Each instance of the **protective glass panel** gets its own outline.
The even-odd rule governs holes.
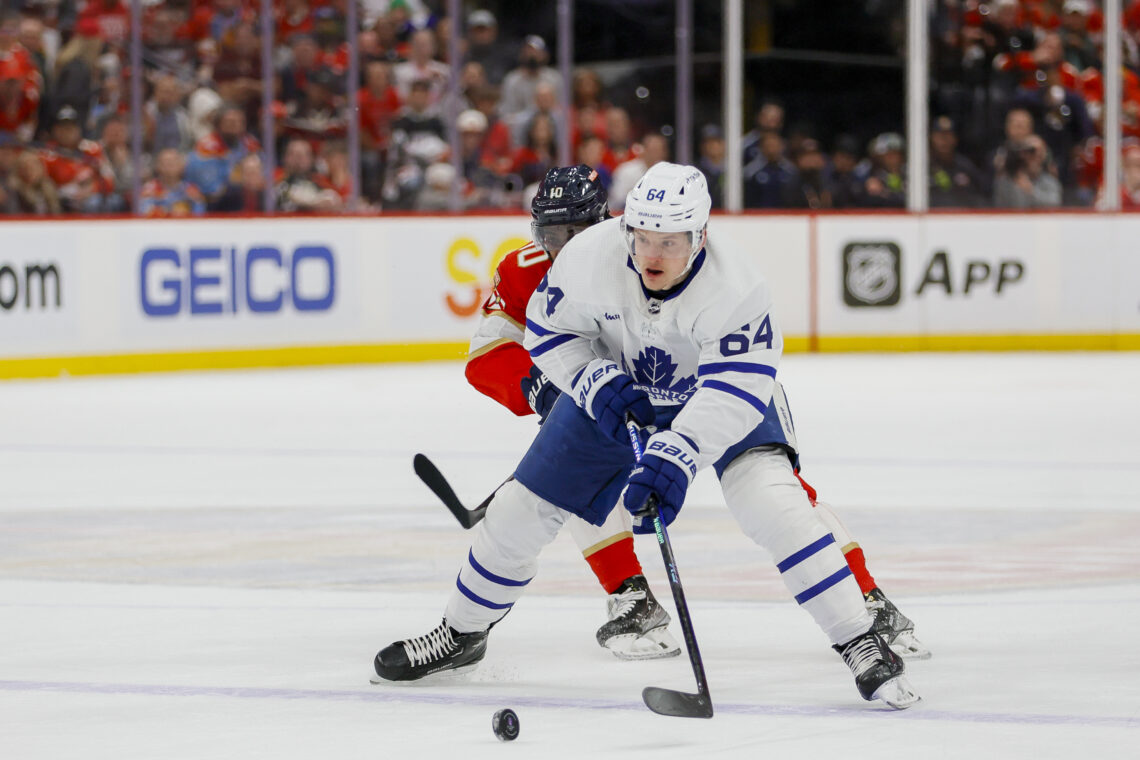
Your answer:
[[[1096,2],[1069,0],[1063,3],[1034,3],[999,0],[986,3],[940,3],[933,5],[930,23],[931,105],[931,143],[930,207],[1040,208],[1093,205],[1099,185],[1100,137],[1103,124],[1103,95],[1101,49],[1104,19]]]
[[[123,210],[130,202],[133,173],[127,141],[129,129],[125,120],[128,91],[126,46],[130,29],[128,9],[118,4],[93,4],[78,13],[52,4],[28,7],[24,13],[11,10],[12,4],[5,4],[0,23],[0,213],[37,216],[98,214]]]
[[[746,4],[744,103],[744,204],[746,208],[901,208],[906,205],[905,82],[905,3],[833,3],[815,0],[808,2]]]

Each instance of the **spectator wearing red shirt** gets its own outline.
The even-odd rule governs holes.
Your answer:
[[[1024,90],[1034,90],[1044,85],[1045,81],[1041,73],[1056,69],[1059,76],[1059,83],[1067,89],[1074,90],[1079,89],[1081,77],[1078,69],[1064,59],[1064,47],[1060,35],[1054,31],[1044,34],[1036,46],[1030,51],[1011,52],[998,55],[994,60],[995,70],[1020,74],[1019,87]]]
[[[498,111],[499,96],[497,88],[491,85],[486,85],[471,91],[472,106],[487,118],[487,127],[482,148],[485,164],[497,174],[505,175],[511,172],[514,161],[514,145],[509,127],[499,116]]]
[[[579,68],[574,71],[572,81],[571,112],[571,122],[574,126],[574,133],[572,137],[575,147],[586,134],[597,135],[604,140],[606,136],[606,117],[610,105],[602,100],[603,85],[599,75],[591,69]]]
[[[314,20],[312,10],[307,0],[283,0],[282,4],[277,13],[276,36],[277,40],[290,40],[295,33],[312,33],[314,29]]]
[[[57,112],[51,131],[51,137],[42,155],[48,174],[59,190],[65,212],[98,213],[106,210],[106,196],[113,191],[115,179],[114,172],[99,143],[83,138],[78,113],[75,109],[69,106],[65,106]]]
[[[119,0],[90,0],[78,16],[78,24],[88,20],[93,22],[98,26],[100,38],[118,48],[125,48],[129,41],[130,21],[130,12],[127,4]]]
[[[40,92],[34,81],[27,77],[18,62],[11,60],[0,62],[0,138],[4,137],[21,142],[30,142],[36,134],[40,101]]]
[[[326,145],[322,153],[322,157],[330,186],[337,192],[343,203],[347,204],[351,197],[352,185],[352,179],[350,165],[348,159],[347,149],[343,141],[337,141]]]
[[[212,2],[199,6],[193,13],[184,30],[184,34],[195,41],[210,37],[222,43],[229,32],[242,22],[253,22],[255,18],[253,12],[243,7],[243,0],[213,0]]]
[[[185,163],[182,155],[176,149],[166,149],[159,152],[155,164],[155,177],[143,186],[140,196],[140,213],[149,217],[173,217],[202,216],[206,210],[205,199],[197,187],[183,179]]]
[[[371,201],[379,201],[386,167],[386,158],[391,136],[391,125],[399,111],[401,104],[399,97],[390,79],[390,64],[375,59],[364,66],[364,86],[358,91],[357,100],[359,116],[361,154],[362,194]]]
[[[621,164],[638,157],[642,147],[634,142],[631,123],[627,112],[623,108],[613,107],[606,113],[606,131],[607,149],[604,156],[603,165],[612,172]]]
[[[29,52],[18,40],[20,17],[12,12],[5,12],[0,15],[0,64],[8,74],[29,80],[36,85],[38,89],[44,85],[35,62]]]
[[[544,113],[538,113],[527,128],[524,142],[515,152],[512,173],[519,175],[525,187],[539,182],[550,168],[556,165],[558,152],[555,124],[550,116]]]

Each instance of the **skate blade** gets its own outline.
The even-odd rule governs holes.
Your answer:
[[[932,652],[915,637],[912,631],[903,631],[889,644],[890,648],[899,656],[905,659],[914,660],[926,660],[932,658]]]
[[[481,661],[477,661],[460,667],[432,673],[417,679],[393,680],[386,679],[373,672],[369,678],[370,683],[377,685],[384,684],[403,687],[419,685],[429,685],[466,680],[479,665]]]
[[[878,699],[894,709],[899,710],[907,709],[922,699],[916,692],[905,676],[900,675],[885,682],[872,694],[872,699]]]
[[[604,646],[617,658],[629,661],[667,658],[680,655],[681,647],[665,628],[658,628],[647,632],[639,637],[633,634],[624,634],[612,637],[606,641]]]

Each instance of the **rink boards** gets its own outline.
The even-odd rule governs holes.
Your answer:
[[[528,220],[522,216],[452,217],[52,221],[4,222],[0,262],[0,378],[176,369],[450,359],[462,358],[497,262],[527,240]],[[771,284],[788,351],[1079,349],[1138,349],[1140,338],[1140,217],[1120,214],[900,215],[751,215],[714,217],[711,240],[721,250],[760,257]]]

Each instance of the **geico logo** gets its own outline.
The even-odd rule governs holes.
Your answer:
[[[457,316],[466,318],[476,313],[491,291],[494,273],[500,262],[511,252],[528,244],[530,240],[520,237],[512,237],[505,239],[492,249],[484,251],[476,240],[462,236],[453,241],[446,250],[445,263],[449,280],[459,286],[458,292],[451,290],[445,294],[445,301],[450,311]],[[543,260],[546,255],[542,253]]]
[[[0,265],[0,309],[10,311],[18,307],[22,303],[25,310],[33,310],[33,294],[38,293],[38,309],[45,310],[50,308],[61,309],[61,284],[59,268],[56,263],[44,264],[24,264],[22,275],[17,265],[9,264]],[[54,298],[49,298],[49,284],[50,284]]]
[[[289,304],[298,312],[328,311],[335,301],[336,273],[335,257],[329,247],[318,245],[297,246],[289,256],[273,246],[257,246],[244,250],[234,247],[193,247],[185,251],[172,248],[151,248],[144,251],[139,262],[139,289],[141,306],[145,314],[156,317],[171,316],[186,312],[192,315],[234,314],[244,311],[256,313],[273,313],[281,311]]]

